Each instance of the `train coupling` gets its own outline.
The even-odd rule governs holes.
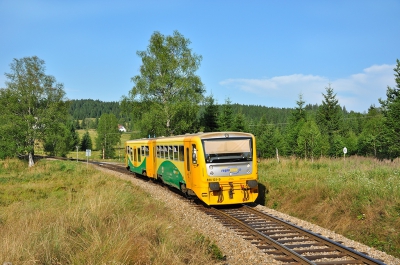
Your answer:
[[[229,198],[232,199],[233,199],[234,190],[233,183],[234,182],[229,182],[230,189],[229,190]]]

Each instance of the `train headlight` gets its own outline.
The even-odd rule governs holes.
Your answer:
[[[248,169],[250,167],[250,163],[248,163],[247,165]]]
[[[209,184],[209,188],[213,191],[219,191],[220,189],[220,187],[219,182],[210,182]]]
[[[213,175],[214,174],[213,171],[210,171],[210,175]]]
[[[255,188],[259,185],[258,184],[256,180],[248,180],[246,181],[248,186],[251,188]]]
[[[210,164],[209,169],[212,170],[213,168],[212,164],[211,166]]]

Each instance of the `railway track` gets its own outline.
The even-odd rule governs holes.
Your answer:
[[[345,246],[340,242],[336,242],[330,239],[317,234],[272,215],[262,212],[245,205],[220,208],[209,207],[199,203],[194,206],[218,221],[230,229],[234,230],[243,239],[248,240],[263,252],[274,257],[274,259],[285,264],[306,264],[329,265],[359,264],[368,265],[386,265],[381,261],[368,256],[368,254],[359,252],[351,248]],[[126,174],[128,172],[124,166],[120,164],[95,162],[88,162],[100,167]]]
[[[316,264],[320,265],[347,264],[377,264],[384,265],[382,261],[371,258],[367,254],[358,252],[353,249],[343,246],[340,242],[336,242],[278,218],[263,212],[254,209],[248,206],[242,205],[243,206],[219,209],[198,206],[203,211],[214,218],[218,220],[224,225],[234,230],[245,239],[249,240],[264,252],[275,257],[273,258],[286,264]]]

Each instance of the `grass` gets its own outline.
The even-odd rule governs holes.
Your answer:
[[[17,160],[0,161],[0,239],[0,262],[11,262],[15,264],[208,264],[217,263],[221,256],[218,248],[208,239],[192,230],[190,227],[180,224],[178,217],[164,206],[162,202],[152,199],[151,195],[128,182],[106,174],[83,164],[67,161],[40,161],[30,170],[24,162]]]
[[[120,163],[124,162],[124,143],[128,140],[130,140],[131,134],[129,133],[122,133],[120,142],[116,147],[115,145],[116,151],[116,157],[113,159],[107,159],[104,161],[122,162]],[[103,161],[102,156],[102,150],[97,150],[96,144],[97,132],[96,130],[91,129],[90,131],[89,129],[89,134],[92,140],[92,144],[93,146],[91,152],[91,156],[88,158],[92,161]],[[67,155],[68,158],[75,159],[85,160],[87,159],[86,154],[86,150],[78,150],[78,152],[74,151],[69,152]],[[84,134],[85,134],[86,130],[77,130],[77,131],[80,138],[81,140]],[[42,154],[39,152],[37,152],[37,154]]]
[[[388,162],[359,157],[350,157],[345,160],[341,159],[334,160],[322,159],[314,162],[295,159],[281,160],[280,164],[275,160],[267,160],[259,163],[259,175],[260,181],[265,187],[266,192],[264,205],[314,223],[326,228],[333,230],[350,238],[381,250],[396,257],[400,257],[400,161]]]
[[[19,264],[41,263],[46,264],[66,263],[75,264],[102,264],[109,263],[130,264],[184,264],[215,263],[222,255],[216,246],[203,236],[180,224],[176,216],[166,210],[162,203],[152,200],[150,196],[128,182],[105,175],[85,165],[69,161],[41,161],[29,170],[26,164],[17,160],[0,161],[0,257],[0,262],[9,261]],[[335,231],[347,237],[383,251],[396,257],[400,258],[400,159],[393,162],[381,161],[359,157],[351,157],[345,159],[323,159],[312,162],[296,159],[266,160],[259,162],[259,180],[265,189],[265,196],[260,196],[262,204]]]

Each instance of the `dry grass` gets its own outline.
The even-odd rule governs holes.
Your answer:
[[[333,230],[348,237],[384,251],[400,258],[400,161],[388,162],[359,157],[350,157],[345,160],[341,159],[330,160],[322,159],[314,162],[295,159],[282,160],[278,164],[276,160],[267,160],[259,163],[259,173],[260,181],[266,188],[265,205],[278,210]]]
[[[189,228],[179,224],[179,220],[159,201],[154,201],[151,196],[130,183],[105,174],[79,163],[54,161],[41,161],[29,170],[26,164],[17,160],[0,161],[0,244],[0,262],[10,261],[14,264],[211,264],[216,262],[209,250],[212,243]]]

